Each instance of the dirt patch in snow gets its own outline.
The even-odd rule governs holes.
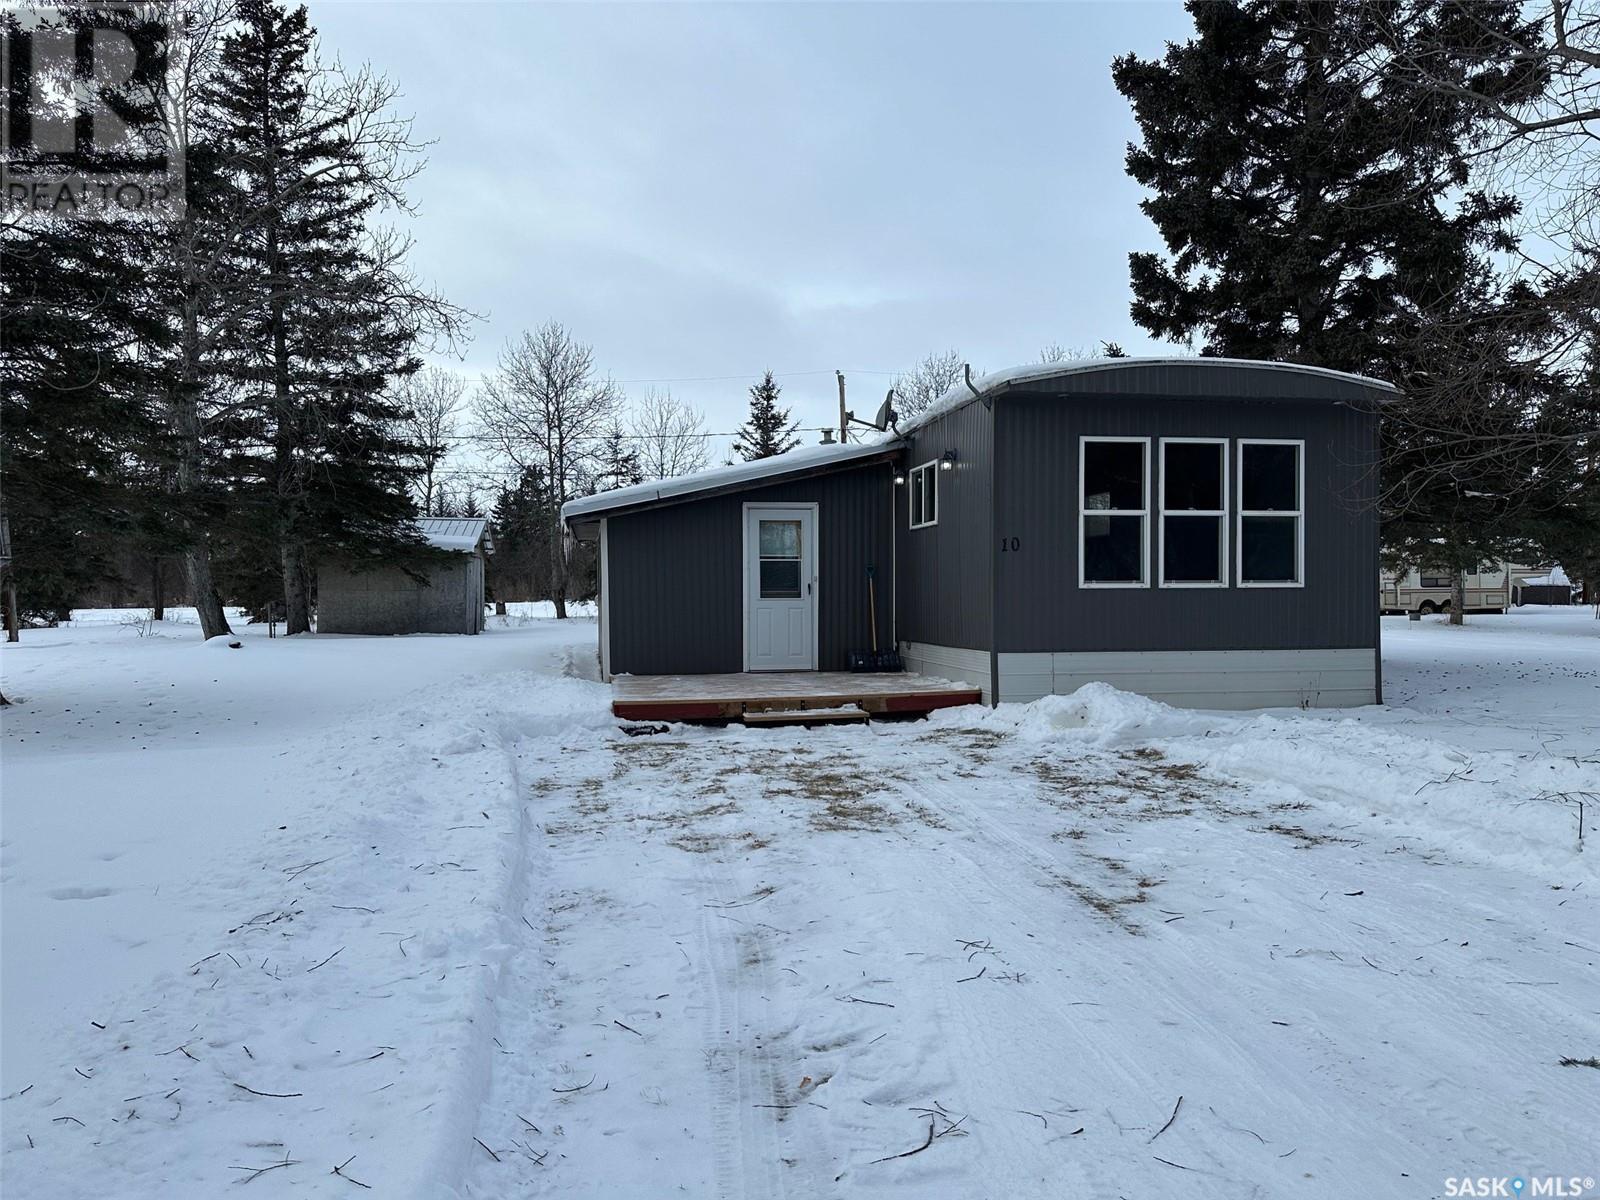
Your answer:
[[[812,829],[820,831],[849,832],[876,831],[886,829],[903,821],[904,816],[875,801],[862,798],[836,795],[828,799],[822,809],[811,813],[808,823]]]
[[[1159,881],[1141,878],[1133,889],[1116,892],[1101,889],[1060,873],[1050,875],[1050,883],[1067,891],[1084,905],[1128,934],[1142,937],[1145,928],[1129,916],[1128,909],[1147,903],[1150,898],[1146,885],[1155,886]]]
[[[1275,822],[1259,827],[1261,830],[1289,838],[1296,842],[1298,848],[1307,849],[1323,845],[1358,845],[1357,840],[1318,832],[1309,831],[1299,826]]]

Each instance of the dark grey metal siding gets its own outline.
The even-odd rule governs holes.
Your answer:
[[[955,450],[958,459],[953,469],[939,474],[937,525],[913,530],[909,528],[909,487],[896,488],[894,523],[898,544],[899,580],[898,637],[902,640],[942,646],[988,650],[992,648],[994,442],[992,413],[977,400],[912,432],[906,462],[907,469],[942,457],[947,450]]]
[[[608,518],[607,598],[612,673],[681,674],[736,672],[743,670],[743,504],[748,503],[816,503],[818,507],[818,665],[821,670],[845,670],[849,650],[867,648],[870,642],[866,566],[876,567],[878,640],[883,649],[892,646],[893,589],[892,467],[881,461],[830,473]]]
[[[1369,407],[1293,399],[1308,382],[1316,395],[1348,386],[1339,381],[1261,371],[1154,367],[1068,379],[1075,389],[1066,395],[1006,391],[996,399],[997,489],[996,532],[1019,547],[997,555],[997,646],[1003,652],[1348,648],[1376,645],[1376,415]],[[1305,439],[1305,587],[1277,589],[1082,589],[1077,586],[1078,438],[1084,435],[1229,438],[1231,508],[1237,508],[1236,438]],[[1142,394],[1082,391],[1085,380],[1140,386]],[[1153,477],[1149,575],[1154,581],[1158,534]],[[1231,398],[1230,386],[1261,395],[1259,400]],[[1158,471],[1158,445],[1152,441],[1151,474]],[[1150,395],[1159,387],[1179,395]],[[1233,534],[1230,515],[1230,579]]]

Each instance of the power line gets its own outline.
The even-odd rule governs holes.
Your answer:
[[[631,433],[624,429],[622,436],[623,441],[653,442],[702,438],[738,437],[745,431],[719,432]],[[443,443],[501,444],[505,439],[486,433],[450,434],[438,440]],[[610,441],[611,433],[597,434],[569,435],[566,441]],[[794,431],[800,433],[819,433],[837,429],[836,425],[811,427],[795,426]]]
[[[758,379],[766,373],[764,369],[760,371],[714,376],[611,379],[606,381],[616,384],[731,382]],[[836,374],[836,368],[771,372],[776,379]],[[841,372],[847,376],[859,375],[898,376],[904,372],[876,369],[846,369]],[[497,368],[481,370],[463,370],[445,366],[441,369],[479,379],[497,372]]]

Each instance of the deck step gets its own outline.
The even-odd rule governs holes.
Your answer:
[[[858,708],[870,714],[915,715],[946,707],[982,702],[979,689],[970,685],[911,673],[864,674],[843,672],[771,672],[677,676],[614,676],[612,714],[625,721],[738,721],[751,712]]]
[[[741,718],[746,725],[771,726],[781,725],[866,722],[869,714],[858,706],[851,705],[834,708],[815,708],[765,709],[758,711],[746,711]]]

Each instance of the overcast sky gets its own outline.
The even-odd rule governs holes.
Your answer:
[[[598,363],[637,396],[652,381],[703,408],[713,430],[731,430],[744,418],[746,386],[766,367],[777,372],[795,416],[811,427],[836,418],[835,367],[846,371],[852,408],[870,415],[896,372],[932,349],[959,348],[980,371],[1035,359],[1045,342],[1088,347],[1110,338],[1136,354],[1157,348],[1129,320],[1126,254],[1158,244],[1121,162],[1135,125],[1108,72],[1113,55],[1132,49],[1148,57],[1192,28],[1179,5],[1159,3],[739,5],[692,4],[374,3],[312,0],[325,51],[379,68],[400,83],[418,135],[436,141],[416,184],[415,267],[454,301],[486,315],[460,369],[472,375],[491,368],[505,338],[554,316],[594,346]]]

